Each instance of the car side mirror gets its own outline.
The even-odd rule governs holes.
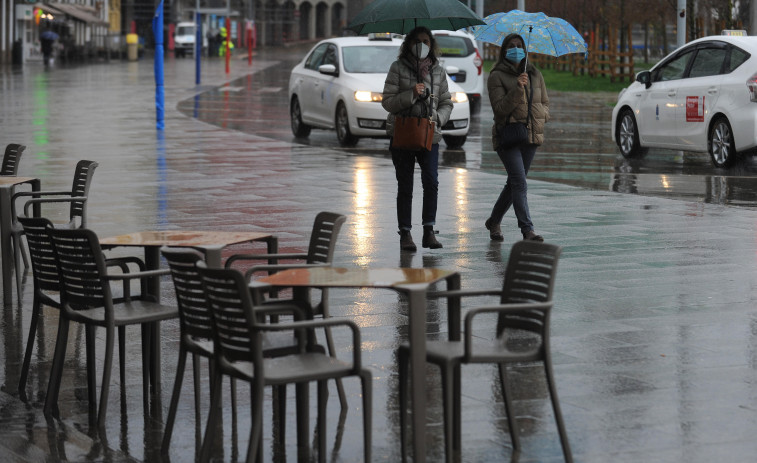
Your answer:
[[[636,76],[636,81],[640,83],[644,84],[647,89],[651,87],[652,84],[651,79],[651,75],[650,71],[647,70],[639,72]]]
[[[332,64],[325,64],[320,66],[319,67],[318,69],[321,74],[336,76],[338,75],[336,68],[336,66]]]
[[[446,67],[446,73],[449,75],[453,75],[459,73],[460,71],[458,67],[451,65]]]

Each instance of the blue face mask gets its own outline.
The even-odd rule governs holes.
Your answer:
[[[506,50],[506,59],[514,63],[518,63],[525,58],[525,51],[521,48],[511,48]]]

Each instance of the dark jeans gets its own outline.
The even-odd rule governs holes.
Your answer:
[[[422,225],[435,225],[435,220],[437,208],[438,186],[438,162],[439,144],[433,144],[431,151],[407,151],[392,149],[390,144],[390,150],[395,170],[398,187],[397,194],[397,214],[398,226],[400,230],[410,230],[412,226],[412,209],[414,174],[415,161],[420,165],[423,194]]]
[[[506,149],[498,149],[497,152],[508,174],[505,186],[494,205],[491,215],[491,224],[499,224],[512,204],[520,229],[523,234],[534,229],[530,216],[527,199],[527,186],[526,177],[538,145],[531,144],[521,145],[522,146]]]

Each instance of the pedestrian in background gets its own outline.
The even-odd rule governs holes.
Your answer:
[[[448,88],[446,73],[438,61],[439,51],[435,40],[430,30],[424,27],[417,27],[407,34],[400,48],[399,58],[390,66],[383,91],[382,106],[389,112],[386,127],[390,140],[390,148],[398,186],[396,204],[401,250],[416,251],[416,246],[411,236],[414,169],[416,161],[420,167],[423,192],[422,223],[423,229],[422,247],[434,249],[443,248],[435,236],[438,189],[438,173],[439,141],[442,137],[441,128],[447,123],[453,106]],[[431,150],[409,151],[393,148],[391,140],[394,135],[394,120],[397,115],[423,117],[430,113],[436,125]]]
[[[544,125],[549,119],[549,104],[546,87],[542,75],[531,63],[527,63],[525,43],[521,35],[509,34],[503,41],[499,58],[491,72],[487,84],[490,102],[493,110],[495,123],[492,129],[492,139],[493,145],[507,172],[507,179],[505,185],[493,207],[490,217],[486,220],[485,225],[490,234],[490,239],[496,241],[504,241],[500,225],[502,218],[512,205],[524,240],[543,241],[543,237],[535,232],[528,206],[526,177],[538,146],[544,142]],[[509,122],[521,122],[527,125],[528,140],[518,146],[506,147],[500,145],[498,133]]]

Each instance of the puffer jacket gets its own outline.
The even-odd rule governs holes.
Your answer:
[[[439,143],[442,137],[441,128],[448,122],[453,106],[450,95],[445,71],[438,63],[432,66],[430,71],[424,80],[426,88],[431,88],[431,74],[433,74],[433,83],[432,96],[426,100],[419,100],[413,93],[413,89],[417,81],[417,63],[413,60],[407,60],[401,58],[392,63],[388,73],[383,91],[382,107],[390,113],[387,117],[386,131],[389,136],[393,137],[395,115],[412,116],[422,116],[428,114],[429,100],[431,104],[431,117],[436,123],[433,143]],[[425,113],[422,105],[426,105]]]
[[[498,145],[497,126],[505,126],[511,113],[510,122],[527,122],[528,108],[526,101],[533,85],[533,97],[531,111],[531,120],[529,124],[529,142],[540,146],[544,141],[544,124],[550,120],[549,109],[549,102],[543,76],[534,66],[528,64],[529,84],[523,91],[518,87],[517,78],[519,74],[516,65],[506,60],[499,60],[491,71],[488,79],[487,86],[495,123],[492,128],[492,140],[495,150]]]

